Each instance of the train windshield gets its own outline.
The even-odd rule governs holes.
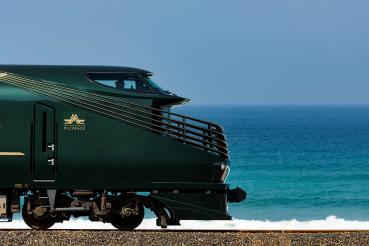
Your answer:
[[[146,77],[146,81],[151,85],[151,87],[155,89],[159,92],[163,92],[163,89],[156,83],[151,79],[148,77]]]
[[[154,93],[158,90],[146,78],[141,76],[137,74],[123,73],[86,73],[87,77],[91,80],[99,84],[110,87],[120,90],[129,91],[139,93]]]

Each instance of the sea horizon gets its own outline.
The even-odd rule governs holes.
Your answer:
[[[369,105],[236,105],[211,105],[185,105],[174,109],[174,111],[218,123],[224,127],[229,147],[231,171],[227,181],[232,187],[239,186],[247,191],[248,197],[244,202],[229,205],[231,215],[240,220],[283,221],[296,220],[300,221],[323,220],[331,216],[345,220],[369,221],[369,215],[369,142]]]

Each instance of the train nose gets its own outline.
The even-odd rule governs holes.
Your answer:
[[[237,203],[242,201],[246,199],[247,195],[246,191],[238,187],[234,188],[236,189],[229,189],[227,192],[227,198],[228,202],[233,203]]]

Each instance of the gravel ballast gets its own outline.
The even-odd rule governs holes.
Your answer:
[[[336,232],[236,232],[229,232],[181,231],[137,231],[125,232],[121,231],[75,230],[52,230],[44,231],[22,230],[1,230],[0,235],[1,245],[104,245],[205,245],[369,245],[369,232],[364,231]]]

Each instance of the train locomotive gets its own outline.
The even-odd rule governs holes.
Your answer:
[[[169,225],[179,225],[181,220],[229,220],[228,202],[242,202],[246,197],[246,192],[240,188],[231,189],[225,182],[230,169],[227,144],[222,127],[214,123],[171,112],[171,107],[186,103],[187,99],[164,90],[150,79],[152,73],[142,69],[110,66],[52,66],[30,65],[0,65],[0,164],[3,175],[0,181],[0,216],[3,221],[12,221],[14,213],[22,213],[23,220],[30,228],[42,230],[74,217],[87,216],[89,220],[106,222],[121,230],[131,230],[139,226],[144,217],[145,208],[152,210],[157,217],[157,225],[165,228]]]

